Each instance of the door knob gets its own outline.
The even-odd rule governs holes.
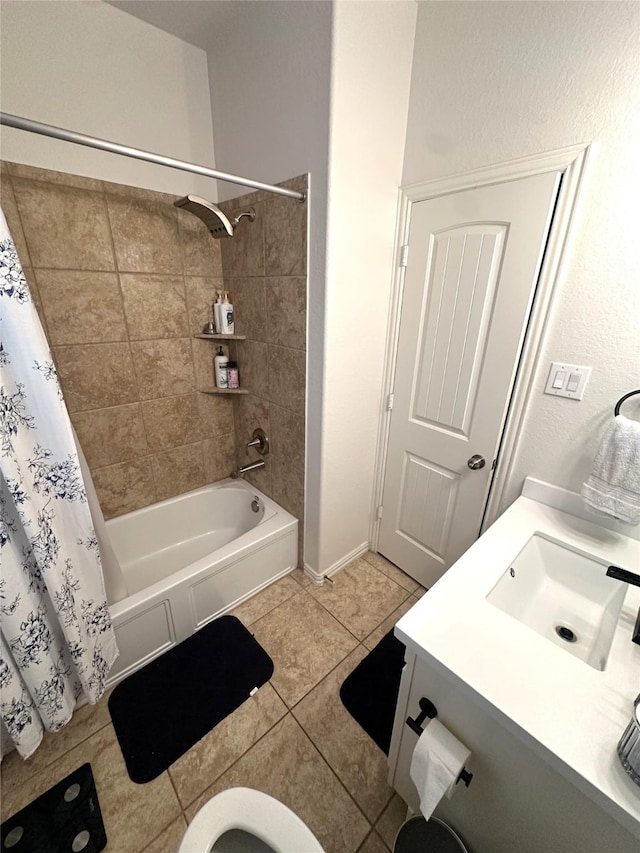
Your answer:
[[[467,464],[470,469],[475,470],[481,469],[486,466],[486,461],[482,456],[478,454],[474,454],[468,459]]]

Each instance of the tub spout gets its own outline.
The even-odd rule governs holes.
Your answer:
[[[242,466],[235,470],[230,474],[231,478],[235,479],[243,477],[245,473],[254,470],[262,468],[265,466],[265,462],[262,458],[246,465]]]

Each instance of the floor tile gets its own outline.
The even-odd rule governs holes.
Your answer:
[[[305,591],[301,591],[252,624],[252,632],[274,661],[275,670],[271,683],[290,708],[294,705],[358,645],[356,639]]]
[[[292,579],[291,575],[287,575],[247,600],[234,609],[231,614],[239,619],[244,625],[248,626],[294,595],[300,592],[300,586]]]
[[[387,757],[347,711],[340,698],[339,691],[343,681],[366,655],[367,650],[360,645],[293,709],[293,714],[369,820],[375,822],[393,795],[393,790],[387,784]]]
[[[407,591],[372,566],[369,562],[361,558],[352,562],[334,576],[333,582],[326,582],[321,586],[313,586],[307,591],[361,641],[402,603],[410,595]]]
[[[416,602],[412,596],[404,602],[373,631],[363,640],[363,644],[367,649],[372,650],[393,627],[406,612],[413,607]]]
[[[76,710],[70,722],[57,733],[45,733],[42,743],[31,757],[25,760],[15,750],[5,756],[0,765],[2,776],[2,790],[5,796],[11,790],[25,783],[33,777],[43,772],[45,768],[60,758],[70,750],[110,723],[108,700],[111,690],[108,690],[96,705],[87,704]]]
[[[197,811],[209,798],[223,790],[236,786],[252,787],[275,797],[294,811],[310,828],[328,853],[355,853],[369,831],[369,824],[293,717],[290,713],[254,746],[186,811],[187,818],[190,822]]]
[[[187,823],[183,813],[175,820],[153,841],[144,849],[143,853],[176,853],[178,847],[187,828]],[[370,852],[374,853],[374,849]]]
[[[390,850],[392,850],[398,830],[405,821],[407,814],[407,804],[395,793],[389,804],[375,825],[375,829],[383,840]]]
[[[291,573],[291,577],[299,583],[304,589],[313,583],[311,579],[302,568],[297,568]]]
[[[362,557],[376,568],[409,592],[414,592],[419,586],[418,582],[381,555],[368,550]]]
[[[137,785],[129,779],[119,746],[112,725],[107,725],[25,783],[5,793],[3,799],[3,820],[14,814],[86,761],[91,763],[103,819],[111,850],[129,853],[137,853],[180,815],[180,807],[167,772],[146,785]]]
[[[287,709],[270,684],[266,684],[256,694],[241,705],[237,710],[218,725],[170,767],[169,773],[182,806],[188,805],[223,773],[287,713]]]
[[[358,853],[388,853],[388,849],[389,849],[376,832],[372,831],[358,851]]]

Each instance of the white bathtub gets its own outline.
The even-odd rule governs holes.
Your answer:
[[[294,569],[297,563],[298,520],[245,481],[223,481],[124,515],[106,522],[112,545],[120,562],[129,595],[110,606],[120,654],[110,673],[108,684],[113,684],[192,634],[196,630]],[[254,512],[250,506],[257,497],[260,511]]]

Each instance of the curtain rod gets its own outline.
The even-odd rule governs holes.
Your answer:
[[[6,113],[0,111],[0,124],[22,130],[105,151],[212,178],[296,199],[303,203],[306,199],[306,194],[212,169],[206,167],[138,149],[21,117]]]

